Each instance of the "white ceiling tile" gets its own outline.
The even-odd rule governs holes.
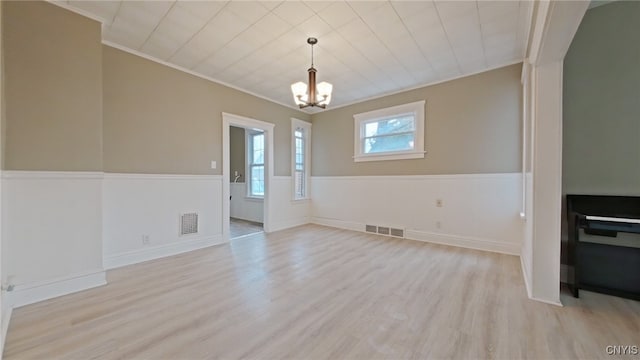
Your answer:
[[[308,1],[304,1],[307,6],[317,13],[318,13],[330,5],[335,1],[333,0],[329,1],[319,0],[312,0]]]
[[[169,60],[170,62],[188,69],[191,69],[195,66],[211,52],[208,48],[204,48],[191,45],[186,45],[179,49]]]
[[[516,42],[517,37],[515,33],[510,33],[506,32],[508,33],[503,33],[497,34],[490,36],[484,37],[484,49],[488,49],[490,54],[493,50],[508,48],[506,49],[513,49]]]
[[[477,14],[477,6],[476,1],[468,1],[464,0],[458,1],[454,1],[438,0],[434,2],[437,10],[441,18],[444,20],[468,16],[470,15]]]
[[[362,16],[374,11],[380,7],[385,6],[383,5],[389,4],[385,1],[350,1],[349,4],[358,15]]]
[[[278,42],[278,46],[285,47],[289,51],[300,47],[306,45],[307,35],[297,28],[291,28],[277,39]]]
[[[480,20],[482,23],[495,21],[506,18],[516,18],[517,20],[519,9],[519,3],[516,1],[479,1],[479,12]]]
[[[269,10],[270,11],[271,11],[277,7],[283,2],[279,0],[260,0],[262,6],[263,6]]]
[[[440,18],[434,6],[433,8],[427,9],[420,11],[416,11],[415,13],[404,16],[403,15],[401,19],[407,28],[413,35],[416,38],[424,35],[425,29],[429,29],[442,26]]]
[[[319,80],[334,84],[333,106],[457,76],[520,60],[524,54],[531,2],[527,0],[481,1],[317,1],[295,2],[269,1],[196,1],[178,0],[174,1],[70,2],[74,6],[99,18],[112,18],[114,22],[102,27],[104,39],[190,69],[201,74],[283,103],[293,105],[289,84],[298,81],[306,81],[311,58],[307,37],[314,36],[319,38],[314,58]]]
[[[146,27],[142,28],[133,23],[129,22],[118,17],[115,20],[103,35],[103,39],[137,50],[141,47],[153,30]]]
[[[306,34],[307,37],[316,37],[320,38],[323,35],[328,33],[332,30],[330,26],[320,18],[315,16],[297,26],[296,28]]]
[[[508,33],[512,34],[517,37],[518,23],[518,17],[506,17],[499,19],[493,21],[481,24],[482,32],[483,37]]]
[[[176,6],[173,6],[160,23],[156,31],[161,29],[165,26],[172,26],[175,28],[168,30],[166,36],[170,36],[171,32],[176,31],[184,31],[192,34],[199,30],[207,23],[208,19],[198,16],[183,6],[182,3],[177,3]]]
[[[203,74],[207,76],[212,77],[216,74],[223,71],[225,67],[217,62],[217,60],[213,57],[209,57],[193,68],[193,71]]]
[[[206,31],[207,35],[210,39],[221,39],[224,41],[229,41],[252,25],[247,20],[224,8],[209,22],[203,31]]]
[[[389,30],[394,24],[399,25],[400,23],[400,18],[396,13],[393,7],[388,3],[383,3],[383,5],[378,7],[372,11],[366,13],[361,15],[363,19],[367,24],[373,31],[382,31]]]
[[[452,43],[476,41],[481,38],[480,25],[477,14],[448,19],[443,21],[444,28],[449,39]]]
[[[147,41],[141,49],[141,51],[157,58],[164,60],[168,59],[175,51],[179,45],[174,45],[172,46],[165,43],[157,43],[153,41]]]
[[[262,5],[259,1],[230,1],[224,9],[224,10],[232,12],[250,24],[253,24],[267,14],[269,10]]]
[[[169,10],[175,2],[163,1],[152,2],[138,1],[123,1],[117,14],[114,22],[119,22],[126,23],[144,30],[153,30]]]
[[[319,14],[322,19],[330,25],[333,29],[337,29],[353,20],[359,16],[352,10],[352,8],[343,1],[336,1],[329,6],[322,10]]]
[[[433,2],[429,0],[425,0],[423,1],[392,1],[391,4],[400,17],[405,18],[411,17],[416,14],[425,12],[426,13],[435,11],[435,8]]]
[[[288,23],[292,25],[298,25],[311,17],[315,15],[314,11],[302,2],[286,1],[275,8],[272,12],[284,20]]]
[[[228,2],[219,0],[215,1],[204,1],[182,0],[178,0],[176,6],[186,10],[195,16],[199,17],[205,20],[209,20],[223,8]]]
[[[257,31],[258,35],[263,45],[275,38],[279,37],[292,29],[292,26],[279,17],[273,14],[268,14],[256,23],[253,27]]]
[[[111,24],[120,6],[121,1],[69,1],[68,4],[73,7],[83,10],[96,16],[102,20],[106,24]]]
[[[373,37],[374,35],[370,29],[360,18],[357,18],[336,30],[350,43],[353,43],[365,38]]]

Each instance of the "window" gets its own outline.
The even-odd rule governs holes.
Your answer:
[[[354,135],[354,162],[406,159],[424,158],[424,115],[425,101],[411,103],[354,115]]]
[[[293,200],[308,199],[310,171],[310,151],[311,124],[296,119],[292,119],[292,166],[293,188]]]
[[[264,197],[264,170],[265,166],[264,162],[265,150],[265,141],[264,132],[247,131],[247,154],[248,162],[247,160],[249,177],[248,186],[248,196],[253,197]]]

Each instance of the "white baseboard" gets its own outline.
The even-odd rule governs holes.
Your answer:
[[[520,255],[520,244],[510,243],[505,243],[486,239],[476,238],[447,234],[435,233],[406,229],[405,232],[405,238],[412,240],[422,241],[427,242],[485,251],[501,253],[512,255]],[[325,218],[312,217],[312,223],[322,225],[350,230],[364,232],[365,224],[358,223]]]
[[[524,280],[525,286],[527,293],[528,298],[532,298],[532,291],[531,286],[529,282],[529,274],[528,274],[526,266],[524,264],[524,260],[522,256],[520,256],[521,267],[522,271],[522,275]]]
[[[412,230],[405,230],[405,238],[415,240],[446,245],[485,251],[500,253],[519,256],[520,254],[520,244],[502,242],[486,239],[471,237],[448,234],[435,233]]]
[[[303,225],[310,224],[310,217],[302,217],[301,218],[297,218],[284,220],[280,221],[272,221],[271,224],[270,232],[278,231],[287,229]]]
[[[563,304],[559,301],[549,300],[538,298],[534,296],[532,296],[528,297],[532,300],[548,304],[556,306],[563,307]]]
[[[6,301],[10,307],[16,308],[57,297],[89,289],[107,284],[105,271],[101,270],[80,274],[66,277],[26,284],[16,285],[12,292],[7,292]]]
[[[311,217],[311,223],[321,225],[354,231],[358,231],[363,232],[365,228],[365,225],[353,222],[345,221],[334,219],[318,217]]]
[[[562,307],[563,305],[559,300],[557,301],[548,300],[539,298],[532,295],[532,288],[530,283],[529,282],[529,277],[527,273],[527,269],[524,264],[523,259],[524,258],[520,257],[521,263],[522,273],[527,293],[528,298],[532,300],[542,302],[544,303]],[[562,265],[560,266],[564,266],[566,265]]]
[[[161,258],[221,244],[225,242],[221,234],[209,237],[203,237],[167,244],[125,252],[105,256],[103,262],[105,269],[112,269],[142,262]]]
[[[2,357],[5,343],[10,321],[12,315],[13,307],[8,304],[7,300],[8,296],[6,296],[6,292],[2,290],[2,295],[3,299],[1,312],[2,310],[2,330],[1,328],[2,333],[0,341],[0,360]]]

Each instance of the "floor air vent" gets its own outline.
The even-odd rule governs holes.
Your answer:
[[[194,234],[198,232],[198,213],[185,213],[187,214],[182,214],[181,219],[181,229],[180,234],[183,235]]]
[[[365,230],[367,232],[373,233],[377,233],[377,226],[373,225],[366,225]]]

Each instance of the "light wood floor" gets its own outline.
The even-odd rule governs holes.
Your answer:
[[[4,355],[6,359],[146,359],[261,358],[265,359],[408,358],[489,358],[506,359],[529,358],[610,358],[605,351],[606,345],[640,345],[640,302],[586,292],[577,300],[564,296],[565,308],[527,300],[517,257],[396,239],[309,225],[272,234],[257,234],[224,245],[110,271],[107,286],[16,309],[11,322]]]
[[[263,231],[263,226],[262,224],[245,220],[233,218],[230,218],[230,237],[235,238],[251,234],[257,233]]]

